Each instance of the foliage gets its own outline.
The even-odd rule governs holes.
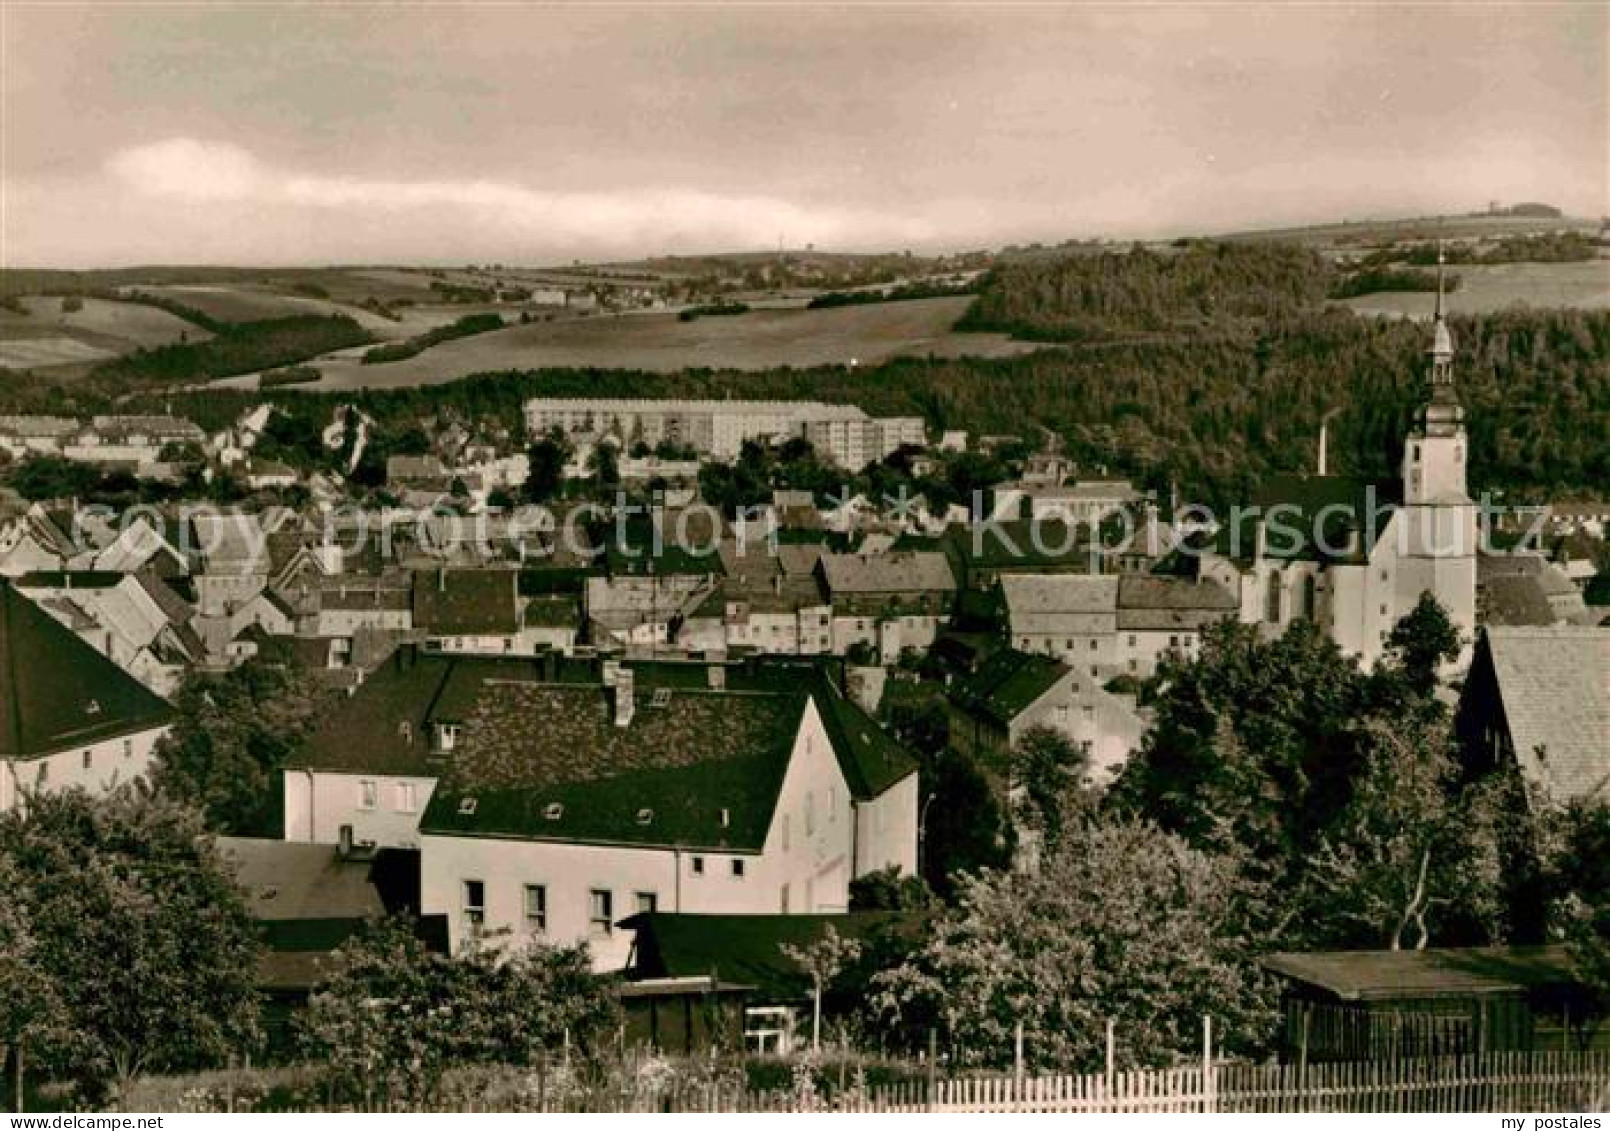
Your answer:
[[[1436,598],[1428,591],[1422,593],[1414,608],[1395,625],[1386,641],[1387,662],[1398,665],[1413,692],[1428,696],[1435,690],[1439,671],[1446,664],[1458,659],[1462,644],[1457,630]]]
[[[114,1079],[122,1086],[146,1071],[175,1071],[215,1064],[256,1041],[255,936],[238,891],[205,833],[199,814],[167,798],[125,785],[102,799],[77,791],[33,795],[26,806],[0,816],[0,857],[10,858],[17,882],[8,892],[24,910],[38,964],[59,997],[72,1038],[48,1062],[51,1068],[98,1085]]]
[[[322,373],[318,368],[307,365],[299,365],[265,372],[259,378],[258,384],[260,389],[268,389],[292,385],[316,383],[322,379]]]
[[[1384,292],[1434,292],[1440,289],[1437,274],[1422,270],[1407,268],[1371,267],[1349,273],[1331,288],[1330,298],[1343,299]],[[1450,293],[1458,289],[1461,281],[1457,275],[1449,275],[1442,280],[1441,289]]]
[[[828,291],[813,297],[807,304],[807,309],[826,309],[970,294],[976,291],[975,284],[920,281],[893,286],[888,288],[852,291]]]
[[[999,330],[1035,340],[1068,341],[1122,334],[1195,328],[1249,318],[1266,319],[1315,307],[1329,290],[1331,268],[1317,253],[1299,246],[1274,242],[1226,244],[1201,241],[1169,254],[1138,247],[1128,252],[1010,261],[986,274],[979,296],[957,329]]]
[[[538,440],[528,448],[528,474],[524,486],[525,500],[536,505],[554,498],[563,485],[565,465],[571,454],[569,443],[562,432],[556,428],[550,435]]]
[[[233,835],[278,837],[282,827],[280,776],[285,759],[307,734],[324,705],[312,677],[299,667],[255,657],[222,675],[191,671],[173,699],[177,715],[168,733],[157,743],[154,781],[160,789],[201,809],[210,828]]]
[[[959,1065],[1001,1067],[1011,1062],[1015,1025],[1024,1024],[1026,1060],[1033,1069],[1088,1072],[1103,1062],[1105,1023],[1115,1021],[1123,1065],[1164,1065],[1200,1047],[1202,1017],[1213,1016],[1224,1048],[1253,1052],[1264,1044],[1272,1019],[1270,986],[1252,965],[1254,943],[1246,924],[1241,883],[1228,863],[1142,821],[1080,825],[1040,861],[1037,871],[992,873],[963,880],[957,908],[937,923],[931,940],[912,962],[878,978],[877,1005],[889,1015],[922,1008],[938,1017]]]
[[[371,339],[358,323],[344,315],[295,315],[287,317],[239,323],[216,324],[216,336],[203,342],[173,344],[142,350],[99,364],[91,374],[98,384],[113,388],[158,384],[178,384],[202,381],[290,365],[335,350],[367,343]]]
[[[712,303],[693,306],[683,309],[678,315],[679,321],[690,322],[705,316],[734,316],[748,313],[751,309],[747,303],[731,301],[719,301]]]
[[[933,910],[937,905],[937,900],[932,890],[921,877],[902,873],[900,866],[892,864],[884,868],[868,872],[852,880],[849,885],[849,910],[854,911],[896,911],[919,912]]]
[[[1032,832],[1042,851],[1054,849],[1070,826],[1082,821],[1093,810],[1095,799],[1086,782],[1089,766],[1089,756],[1063,732],[1047,726],[1034,726],[1020,736],[1012,751],[1013,815],[1021,833]]]
[[[89,495],[102,480],[102,474],[93,466],[53,455],[30,455],[11,467],[7,477],[10,487],[25,499],[32,501],[79,498]]]
[[[536,941],[504,962],[491,950],[473,946],[455,958],[427,952],[406,922],[391,919],[374,925],[339,948],[332,970],[300,1019],[304,1048],[327,1063],[334,1084],[367,1100],[417,1101],[432,1095],[447,1069],[464,1065],[531,1064],[567,1045],[583,1056],[595,1050],[618,1025],[618,1007],[606,982],[592,975],[586,947],[553,947]]]
[[[1299,621],[1276,639],[1263,639],[1257,627],[1225,622],[1206,631],[1198,658],[1166,660],[1158,675],[1155,724],[1106,797],[1116,810],[1146,816],[1196,846],[1236,859],[1248,882],[1269,892],[1262,921],[1272,940],[1288,946],[1382,946],[1431,938],[1440,945],[1493,941],[1502,935],[1503,843],[1497,786],[1464,783],[1456,771],[1448,713],[1390,663],[1377,673],[1364,673],[1311,623]]]
[[[501,315],[494,313],[479,313],[462,317],[447,325],[439,326],[401,342],[388,343],[371,348],[362,355],[361,363],[366,365],[388,363],[411,358],[440,343],[504,328],[505,324]]]

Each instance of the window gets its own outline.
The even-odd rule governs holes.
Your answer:
[[[637,913],[641,914],[657,912],[657,892],[637,892],[635,896],[635,905]]]
[[[36,785],[43,786],[48,782],[49,776],[49,761],[41,761],[38,766],[36,773]]]
[[[705,871],[705,860],[703,856],[692,856],[691,861],[692,871],[694,875],[703,875]]]
[[[1091,651],[1096,651],[1098,647],[1098,643],[1096,639],[1091,639],[1089,643]]]
[[[829,787],[828,793],[829,817],[829,823],[836,823],[838,810],[837,799],[837,792],[836,787]]]
[[[396,808],[398,812],[407,813],[415,813],[417,803],[415,785],[409,782],[399,782],[396,788]]]
[[[377,807],[378,791],[377,782],[370,780],[361,780],[360,785],[360,808],[364,810],[373,810]]]
[[[83,751],[82,760],[83,769],[88,770],[93,769],[93,750],[87,749]]]
[[[814,792],[808,792],[805,801],[805,825],[807,836],[813,835],[815,827],[815,815]]]
[[[537,884],[525,884],[524,889],[524,914],[527,933],[538,934],[545,932],[547,928],[547,902],[545,885]]]
[[[1279,623],[1281,619],[1282,597],[1282,577],[1277,573],[1270,575],[1266,599],[1266,611],[1265,620],[1271,623]]]
[[[780,887],[780,913],[785,914],[790,913],[790,889],[789,885],[785,883]]]
[[[731,859],[731,873],[734,878],[741,878],[745,875],[746,865],[745,860],[738,858]]]
[[[607,937],[611,936],[613,931],[613,897],[611,891],[603,889],[592,889],[589,896],[589,917],[591,933],[596,936]]]
[[[126,760],[132,757],[133,749],[132,739],[124,739],[122,744],[123,750],[123,756]]]
[[[437,725],[438,748],[443,751],[450,751],[455,748],[461,729],[458,724],[442,723]]]
[[[484,882],[480,880],[464,880],[463,885],[463,918],[466,932],[473,935],[479,934],[485,923],[485,891]]]

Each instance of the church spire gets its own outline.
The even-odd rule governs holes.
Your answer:
[[[1428,353],[1431,359],[1430,381],[1433,401],[1446,401],[1454,399],[1452,359],[1454,350],[1451,334],[1446,325],[1444,308],[1445,296],[1445,266],[1446,258],[1442,241],[1438,241],[1436,301],[1432,329],[1432,340]]]

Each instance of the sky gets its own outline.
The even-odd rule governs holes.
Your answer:
[[[415,4],[0,3],[0,265],[77,267],[161,263],[542,263],[814,245],[819,249],[948,251],[1070,238],[1168,236],[1338,220],[1473,211],[1497,202],[1544,200],[1586,217],[1610,213],[1610,7],[1603,3],[1445,5],[1127,5]]]

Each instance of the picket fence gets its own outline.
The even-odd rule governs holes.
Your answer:
[[[825,1094],[783,1089],[759,1092],[728,1086],[692,1082],[645,1094],[593,1094],[578,1102],[535,1102],[522,1110],[704,1113],[821,1111],[862,1113],[981,1112],[1026,1113],[1273,1113],[1324,1112],[1445,1113],[1610,1110],[1610,1052],[1493,1053],[1473,1056],[1294,1065],[1257,1065],[1233,1063],[1081,1075],[975,1075],[921,1079]],[[420,1109],[379,1107],[346,1110],[397,1111]],[[454,1110],[481,1110],[473,1105]]]

